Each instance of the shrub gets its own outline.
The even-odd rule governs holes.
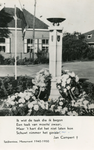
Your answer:
[[[33,84],[32,83],[32,78],[31,77],[23,76],[19,76],[16,81],[14,77],[4,77],[0,78],[0,98],[4,98],[9,95],[14,94],[14,93],[24,91],[26,89],[31,88]]]
[[[4,57],[0,54],[0,64],[2,65],[4,61]]]
[[[5,65],[14,65],[15,61],[15,59],[13,58],[6,58],[3,63]]]

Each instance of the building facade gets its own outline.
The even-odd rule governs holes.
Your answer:
[[[94,30],[92,30],[83,34],[85,36],[85,40],[88,44],[90,46],[94,47]]]
[[[17,50],[17,57],[21,59],[26,58],[24,57],[29,58],[30,56],[30,50],[32,56],[33,44],[33,35],[35,34],[34,51],[34,53],[37,53],[38,51],[42,51],[48,55],[49,45],[49,36],[48,25],[47,25],[43,22],[37,18],[35,16],[35,26],[33,29],[33,20],[34,16],[27,11],[28,10],[23,9],[24,18],[25,18],[27,25],[27,29],[25,33],[24,39],[21,37],[23,36],[22,31],[22,21],[20,17],[22,12],[19,8],[16,8],[17,16],[17,46],[16,44]],[[14,21],[15,12],[14,8],[4,8],[5,12],[9,13],[12,17],[13,15],[13,19],[12,21],[8,23],[8,27],[11,33],[10,33],[8,38],[1,38],[0,36],[0,52],[5,58],[14,57],[15,57],[15,19]]]

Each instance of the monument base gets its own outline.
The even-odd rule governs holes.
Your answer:
[[[49,99],[59,99],[57,98],[61,95],[60,94],[56,86],[56,77],[53,77],[51,81],[51,90],[50,94]]]

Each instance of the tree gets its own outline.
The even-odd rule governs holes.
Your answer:
[[[4,7],[0,12],[0,37],[6,37],[6,39],[9,35],[10,34],[10,30],[8,28],[8,23],[13,19],[12,15],[11,17],[10,14],[6,13]]]
[[[75,32],[72,34],[68,33],[67,32],[63,38],[63,44],[62,57],[63,61],[67,61],[80,60],[86,57],[87,55],[88,49],[89,49],[88,45],[85,41],[84,39],[85,39],[84,35],[80,34],[82,33]]]

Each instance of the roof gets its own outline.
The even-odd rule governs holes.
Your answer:
[[[19,8],[16,8],[17,16],[17,27],[20,28],[22,27],[21,22],[22,21],[21,18],[22,14],[24,14],[25,19],[28,26],[28,28],[33,28],[33,21],[34,15],[33,15],[25,9],[23,9],[23,13]],[[44,22],[40,20],[36,17],[35,18],[35,29],[48,29],[48,25],[44,23]],[[13,8],[7,8],[9,7],[5,8],[7,7],[4,8],[5,12],[9,13],[13,18],[15,15],[15,9]],[[8,23],[8,27],[15,27],[15,22],[14,17],[11,22]]]
[[[90,43],[94,42],[94,30],[92,30],[83,34],[85,36],[85,40],[89,43]]]

